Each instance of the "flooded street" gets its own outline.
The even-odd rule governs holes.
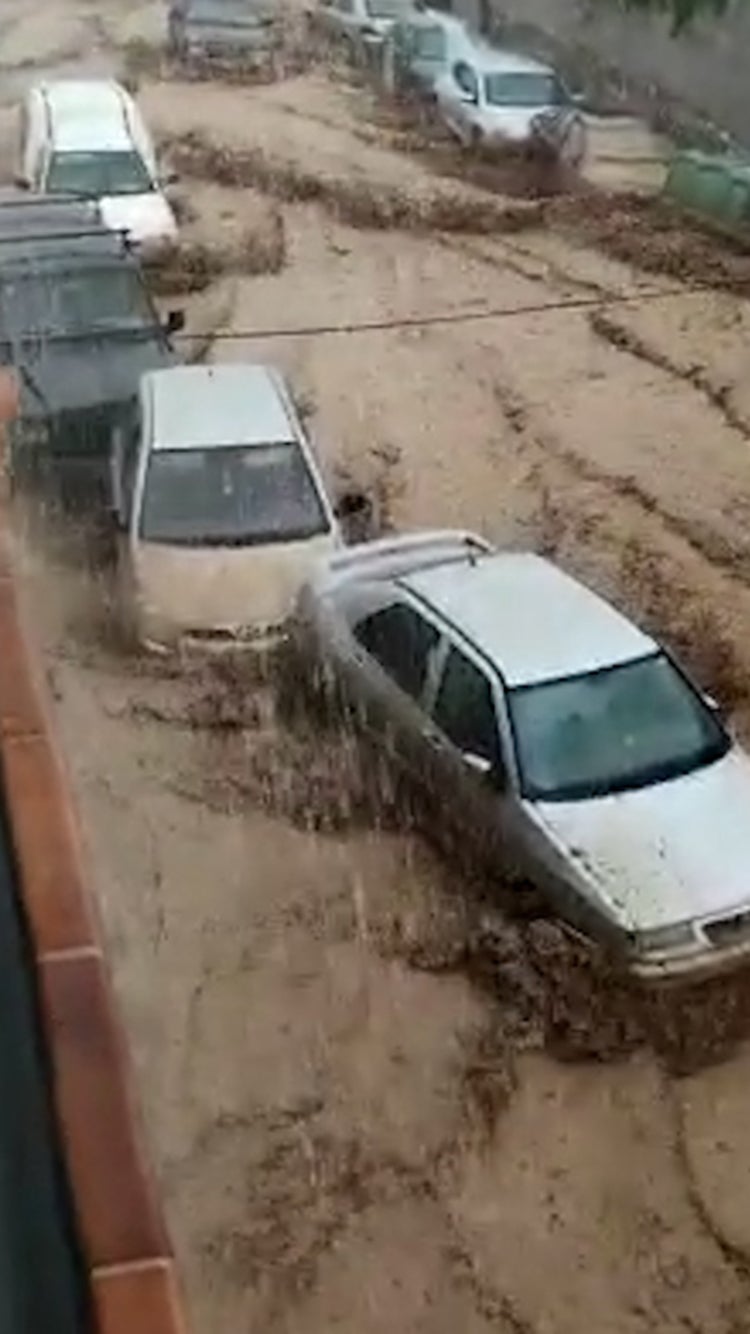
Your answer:
[[[549,923],[508,924],[375,793],[349,742],[277,719],[268,696],[230,666],[154,664],[117,653],[102,584],[81,570],[63,544],[18,525],[28,616],[52,694],[134,1058],[146,1127],[196,1333],[490,1334],[750,1332],[750,1166],[744,1122],[750,1066],[750,982],[741,980],[688,997],[651,1003],[612,984]],[[334,60],[305,51],[292,18],[288,76],[266,86],[180,80],[160,53],[165,21],[161,5],[8,0],[0,24],[0,163],[12,176],[16,99],[29,80],[49,72],[128,73],[149,125],[180,175],[183,259],[159,279],[165,305],[186,305],[185,353],[220,360],[269,360],[287,373],[332,484],[361,487],[373,498],[380,528],[457,525],[552,555],[673,646],[750,741],[750,306],[750,259],[677,224],[641,193],[659,180],[661,149],[642,127],[597,127],[590,176],[598,191],[548,199],[459,177],[453,150],[425,143]]]

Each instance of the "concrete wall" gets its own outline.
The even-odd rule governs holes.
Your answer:
[[[600,0],[454,0],[454,8],[477,22],[480,4],[486,4],[495,22],[530,48],[563,48],[576,64],[592,73],[594,64],[609,68],[609,82],[616,86],[618,70],[633,87],[645,93],[658,87],[670,97],[702,113],[750,146],[750,3],[746,0],[734,0],[734,8],[725,19],[703,20],[687,34],[671,38],[666,20],[635,13],[622,13],[613,0],[611,8]]]

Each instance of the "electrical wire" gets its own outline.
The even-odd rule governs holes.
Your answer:
[[[184,332],[175,337],[182,339],[210,338],[212,342],[318,337],[414,329],[507,319],[552,312],[604,309],[611,306],[689,296],[717,289],[707,284],[687,288],[681,287],[665,288],[591,297],[568,298],[550,302],[508,307],[493,307],[474,310],[436,312],[431,314],[325,324],[293,326],[273,326],[260,328],[197,333]]]

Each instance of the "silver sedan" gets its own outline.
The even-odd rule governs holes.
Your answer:
[[[301,593],[293,633],[298,658],[309,671],[311,661],[381,748],[423,795],[442,828],[449,825],[506,887],[534,885],[561,919],[579,934],[604,945],[629,971],[644,981],[695,980],[750,960],[750,760],[728,734],[714,705],[703,697],[665,650],[592,592],[537,555],[497,552],[480,538],[459,532],[429,532],[350,547],[326,561]]]

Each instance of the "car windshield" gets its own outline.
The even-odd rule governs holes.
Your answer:
[[[441,63],[445,60],[446,48],[446,41],[444,31],[438,26],[432,27],[418,27],[413,30],[413,53],[416,58],[430,62]]]
[[[145,485],[141,521],[141,536],[145,541],[181,545],[247,545],[307,539],[329,531],[329,524],[314,480],[303,453],[296,442],[254,446],[213,447],[208,449],[158,450],[151,455]]]
[[[258,0],[254,3],[237,3],[232,0],[198,0],[189,7],[187,18],[191,24],[216,27],[223,26],[242,28],[254,26],[259,20],[271,17],[273,7],[262,0]]]
[[[140,194],[152,191],[155,187],[143,160],[136,151],[124,152],[61,152],[52,156],[45,187],[49,193],[69,193],[98,198],[108,196]]]
[[[388,19],[397,18],[401,16],[407,8],[407,0],[366,0],[366,9],[369,16],[376,19]]]
[[[511,689],[508,696],[523,792],[529,798],[548,801],[583,800],[647,786],[684,774],[718,759],[730,747],[729,739],[721,723],[665,655],[659,654],[601,671],[552,682]]]
[[[556,76],[542,73],[498,73],[487,75],[484,80],[485,98],[487,104],[493,106],[526,108],[559,106],[565,103],[564,91]]]
[[[123,264],[109,266],[101,265],[67,271],[29,267],[4,279],[2,291],[2,307],[9,312],[9,323],[24,333],[82,332],[93,327],[129,327],[155,323],[155,316],[135,270]]]

